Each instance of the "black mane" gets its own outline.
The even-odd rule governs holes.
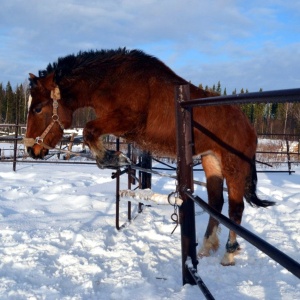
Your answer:
[[[54,72],[55,74],[55,80],[58,84],[63,78],[68,77],[76,77],[77,72],[81,72],[83,70],[88,70],[91,74],[96,73],[99,77],[99,66],[107,63],[111,64],[120,62],[125,60],[129,60],[131,61],[136,60],[139,67],[141,67],[141,63],[149,65],[153,65],[153,63],[165,65],[161,61],[153,56],[146,54],[140,50],[128,50],[125,48],[120,48],[115,50],[99,50],[81,51],[76,55],[72,54],[64,57],[60,57],[57,61],[49,64],[46,69],[39,71],[39,77],[45,77],[50,74]]]

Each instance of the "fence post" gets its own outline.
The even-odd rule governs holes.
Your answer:
[[[119,195],[120,187],[120,168],[117,168],[116,173],[115,171],[116,185],[116,215],[115,219],[116,223],[116,229],[119,230],[121,229],[120,222],[119,224],[120,208],[120,193]],[[120,141],[118,137],[116,140],[116,151],[119,151],[120,149]]]
[[[289,143],[288,138],[288,136],[285,136],[286,141],[287,157],[288,171],[290,176],[292,174],[291,169],[290,153]]]
[[[176,126],[177,159],[177,190],[181,199],[183,200],[183,204],[179,207],[179,216],[181,228],[182,265],[182,270],[183,284],[189,283],[190,284],[197,284],[186,266],[187,258],[189,257],[196,271],[198,262],[196,252],[196,245],[195,212],[194,202],[188,198],[184,192],[187,190],[193,192],[193,158],[192,160],[193,148],[192,121],[192,110],[189,108],[182,108],[180,104],[190,98],[188,85],[180,86],[175,88]]]
[[[17,151],[18,143],[17,145],[18,131],[18,124],[16,124],[15,127],[14,144],[13,159],[13,171],[16,171],[17,155]]]
[[[147,189],[147,188],[151,189],[151,173],[143,172],[144,171],[139,171],[140,187],[138,188],[143,189]],[[150,169],[152,168],[152,160],[150,152],[144,150],[140,156],[140,166],[141,168]]]

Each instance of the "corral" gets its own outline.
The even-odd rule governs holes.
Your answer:
[[[297,270],[298,270],[296,266],[296,270],[295,268],[296,271],[295,270],[294,275],[295,273],[296,272],[297,275]],[[192,198],[194,196],[190,195],[188,196]],[[191,267],[194,268],[194,267],[195,266]],[[196,278],[197,280],[197,275]],[[290,171],[290,170],[289,169],[289,171]],[[188,194],[188,193],[187,192],[187,194]],[[296,245],[296,247],[297,247],[297,246]],[[250,266],[249,265],[249,267],[250,267]],[[198,283],[198,282],[197,281],[197,283]]]

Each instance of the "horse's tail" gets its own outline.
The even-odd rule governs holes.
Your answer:
[[[245,192],[244,196],[246,200],[251,206],[258,207],[266,207],[275,205],[276,203],[272,201],[264,200],[259,199],[256,194],[257,178],[257,174],[255,160],[255,156],[254,156],[251,163],[251,167],[250,172],[246,180],[245,185]]]

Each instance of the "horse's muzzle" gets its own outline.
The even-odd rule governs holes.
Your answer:
[[[46,149],[41,147],[37,147],[33,146],[35,147],[27,147],[27,152],[29,155],[31,157],[35,159],[43,159],[48,153],[48,149]]]

